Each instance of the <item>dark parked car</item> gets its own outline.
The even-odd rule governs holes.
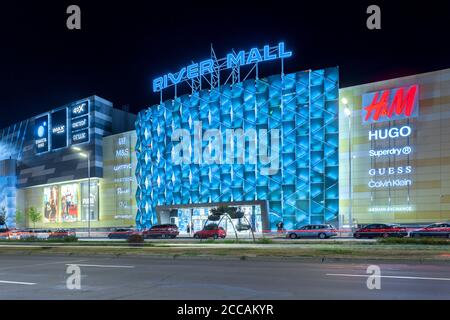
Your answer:
[[[132,229],[122,228],[118,228],[108,234],[108,238],[111,239],[128,239],[129,236],[135,233],[136,233],[136,231]]]
[[[12,231],[13,230],[11,230],[7,228],[0,228],[0,239],[9,239],[10,235]]]
[[[385,237],[383,238],[392,237],[404,237],[408,235],[407,229],[399,225],[393,224],[371,224],[354,231],[354,238],[366,238]]]
[[[60,229],[52,231],[51,231],[48,237],[48,239],[64,239],[69,237],[76,236],[76,233],[72,231],[64,229]]]
[[[204,229],[199,231],[195,232],[194,237],[198,239],[203,238],[213,238],[215,239],[222,238],[222,239],[226,237],[226,232],[224,228],[220,227],[216,224],[209,224],[204,227]]]
[[[441,237],[450,238],[450,223],[446,222],[448,223],[435,223],[425,227],[410,232],[410,237]]]
[[[179,235],[179,231],[178,227],[174,224],[161,224],[159,225],[155,225],[150,228],[143,231],[142,234],[145,238],[172,238],[172,239]]]
[[[333,225],[327,224],[312,224],[310,225],[306,225],[295,230],[291,230],[286,233],[286,237],[293,239],[300,238],[315,238],[324,239],[332,237],[337,235],[337,231]]]

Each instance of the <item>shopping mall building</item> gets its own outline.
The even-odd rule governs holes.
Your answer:
[[[170,73],[153,80],[153,90],[161,95],[161,102],[141,111],[137,116],[113,107],[112,103],[96,96],[79,100],[10,126],[0,131],[0,205],[9,225],[42,228],[87,228],[103,229],[122,226],[148,227],[157,223],[176,223],[182,232],[199,230],[207,220],[209,210],[220,205],[238,206],[255,231],[274,230],[281,220],[287,230],[309,223],[330,223],[337,226],[389,222],[408,224],[425,224],[450,219],[450,69],[339,89],[339,69],[335,67],[284,74],[284,62],[293,54],[281,43],[276,46],[230,53],[223,59],[210,59],[184,67],[174,75]],[[260,78],[258,66],[268,60],[281,65],[279,74]],[[183,83],[188,85],[189,92],[180,94]],[[36,211],[42,214],[38,219],[31,219]],[[169,90],[172,95],[163,100]]]
[[[134,225],[136,211],[133,155],[135,143],[134,124],[136,116],[120,109],[113,108],[112,103],[97,96],[91,96],[53,109],[0,130],[0,205],[8,226],[44,228],[85,228],[90,224],[92,228],[102,228]],[[38,218],[33,219],[33,212],[39,213]]]

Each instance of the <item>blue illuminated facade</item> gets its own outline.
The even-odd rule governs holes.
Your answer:
[[[136,149],[138,162],[136,170],[137,186],[136,196],[138,209],[136,221],[138,227],[143,228],[157,223],[156,206],[226,203],[266,200],[268,207],[267,227],[275,231],[277,222],[283,221],[286,230],[308,223],[333,223],[338,221],[338,181],[339,165],[338,161],[339,129],[338,124],[339,74],[338,67],[311,71],[307,71],[250,80],[196,92],[169,100],[140,112],[136,121],[137,141]],[[197,160],[194,151],[187,155],[191,163],[177,162],[173,159],[174,149],[179,142],[172,140],[175,129],[186,129],[190,135],[191,151],[201,147],[203,154],[208,152],[209,141],[195,139],[195,126],[201,123],[202,133],[211,129],[218,129],[223,136],[221,140],[225,145],[227,129],[279,131],[280,148],[272,149],[270,138],[268,147],[277,163],[275,172],[269,175],[264,173],[269,165],[258,158],[256,163],[234,161],[234,163],[209,163]],[[251,141],[246,138],[244,147],[246,160],[250,157],[248,145]],[[257,154],[262,153],[258,143]]]

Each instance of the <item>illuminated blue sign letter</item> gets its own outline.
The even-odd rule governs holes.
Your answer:
[[[158,92],[162,90],[163,88],[163,77],[159,77],[153,80],[153,90],[154,92]]]
[[[186,68],[184,67],[180,70],[181,71],[176,74],[169,73],[168,76],[170,80],[173,84],[177,84],[181,82],[181,80],[183,77],[186,71]]]
[[[227,68],[232,68],[233,66],[244,65],[245,63],[245,52],[246,51],[242,50],[236,55],[233,53],[231,53],[227,54]]]
[[[248,56],[246,63],[247,64],[249,64],[261,62],[262,58],[258,48],[252,48],[249,53]]]
[[[265,61],[272,60],[276,59],[277,58],[276,54],[270,54],[270,47],[269,45],[265,45],[263,50],[264,52],[264,59]]]
[[[279,58],[287,58],[292,56],[292,51],[285,52],[285,44],[284,42],[280,42],[279,45]]]
[[[212,59],[210,59],[200,62],[200,75],[208,74],[213,72],[213,64],[214,64]]]
[[[196,63],[189,65],[187,68],[187,76],[190,80],[191,79],[195,78],[199,76],[199,67],[197,63]]]

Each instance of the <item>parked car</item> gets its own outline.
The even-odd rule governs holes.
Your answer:
[[[22,231],[23,230],[13,229],[3,233],[5,234],[5,239],[14,240],[19,240],[21,239],[21,235]]]
[[[4,227],[5,228],[0,228],[0,239],[9,239],[9,236],[12,230],[8,228]]]
[[[209,224],[205,226],[203,230],[198,231],[194,233],[194,238],[200,239],[201,238],[213,238],[215,239],[222,238],[222,239],[226,237],[226,232],[224,228],[220,227],[216,224]]]
[[[136,232],[135,230],[127,228],[119,228],[109,233],[108,236],[109,239],[128,239],[128,237]]]
[[[446,222],[448,223],[435,223],[427,226],[410,232],[410,237],[443,237],[450,238],[450,223]]]
[[[155,225],[150,228],[143,231],[142,234],[145,238],[174,238],[179,235],[179,231],[178,227],[174,224],[161,224],[159,225]]]
[[[295,230],[291,230],[286,233],[286,237],[291,239],[302,238],[315,238],[324,239],[332,237],[337,236],[337,231],[333,225],[327,224],[309,224],[311,225],[306,225],[299,228]]]
[[[14,230],[10,230],[9,233],[8,239],[11,240],[20,240],[29,238],[33,237],[33,233],[31,231],[16,229],[12,229]]]
[[[51,231],[48,237],[48,239],[64,239],[72,236],[76,236],[76,234],[75,232],[64,229],[60,229],[52,231]]]
[[[39,229],[35,229],[30,231],[30,236],[32,236],[38,239],[48,239],[51,232],[51,230]]]
[[[353,236],[356,238],[366,238],[385,237],[383,238],[392,237],[404,237],[408,235],[408,232],[406,228],[396,224],[370,224],[366,226],[356,230]]]

